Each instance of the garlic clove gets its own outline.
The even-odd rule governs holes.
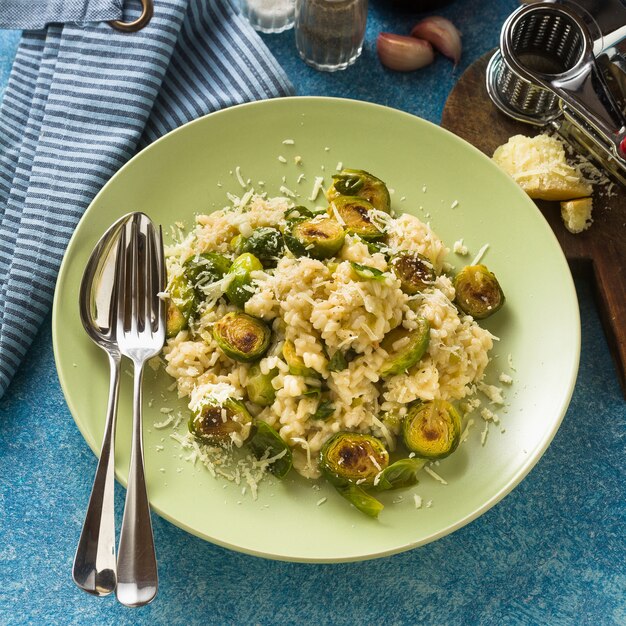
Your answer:
[[[456,66],[461,58],[462,47],[460,31],[447,19],[439,16],[429,16],[415,25],[411,32],[411,36],[416,38],[425,40],[429,42],[440,52],[454,61]]]
[[[434,59],[434,52],[430,43],[424,40],[406,36],[383,32],[378,35],[377,42],[377,52],[381,62],[385,66],[390,69],[398,71],[412,71],[429,65]]]

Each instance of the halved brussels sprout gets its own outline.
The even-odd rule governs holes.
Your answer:
[[[433,283],[436,278],[436,272],[430,260],[424,256],[416,252],[410,252],[406,251],[398,253],[391,261],[391,266],[394,273],[400,281],[402,291],[410,295],[415,294]]]
[[[231,247],[236,254],[250,253],[260,260],[264,267],[272,267],[276,265],[278,259],[283,255],[284,247],[283,235],[277,229],[269,227],[260,227],[253,230],[250,237],[246,238],[241,235],[237,236],[231,243]]]
[[[403,373],[417,363],[425,353],[428,347],[430,336],[430,327],[428,321],[422,317],[418,317],[416,329],[408,330],[403,327],[398,327],[386,334],[380,345],[389,354],[381,366],[380,375],[383,378]]]
[[[272,462],[269,468],[272,473],[279,478],[283,478],[288,473],[292,466],[292,453],[289,447],[275,430],[265,422],[258,420],[252,428],[252,432],[248,444],[257,459],[271,458],[283,453],[281,457]]]
[[[166,328],[166,334],[168,338],[174,337],[179,332],[188,327],[188,322],[197,304],[197,296],[190,282],[184,274],[182,274],[172,279],[169,286],[169,293],[170,297],[168,302]]]
[[[324,476],[333,484],[342,484],[349,483],[363,485],[372,485],[376,476],[389,465],[389,454],[381,441],[374,436],[358,433],[342,431],[332,436],[323,446],[320,452],[319,465]]]
[[[228,274],[232,279],[226,288],[225,292],[230,301],[234,304],[242,308],[244,307],[246,302],[250,299],[254,292],[253,288],[250,286],[251,280],[251,272],[264,269],[261,263],[253,254],[245,253],[236,258],[229,269]]]
[[[311,377],[319,377],[319,373],[312,368],[306,366],[302,357],[297,354],[294,343],[289,340],[286,340],[283,345],[282,352],[284,358],[289,368],[289,373],[296,376]]]
[[[339,196],[332,200],[328,212],[331,217],[335,215],[335,210],[348,233],[355,234],[365,240],[374,240],[383,238],[386,234],[372,220],[372,215],[370,212],[375,208],[371,203],[364,199],[359,197]]]
[[[200,290],[203,286],[208,285],[221,279],[228,271],[231,265],[231,260],[220,254],[211,252],[207,252],[187,258],[183,266],[183,270],[185,275],[188,279],[192,286]]]
[[[191,414],[188,424],[189,431],[199,440],[210,444],[222,444],[231,442],[231,434],[237,434],[245,436],[252,419],[244,404],[238,400],[230,398],[222,402],[210,399],[205,402]]]
[[[383,181],[363,170],[343,169],[339,174],[333,176],[333,184],[329,189],[327,193],[327,197],[330,202],[339,196],[357,196],[365,199],[369,202],[377,209],[389,213],[390,209],[390,195],[387,187]]]
[[[463,312],[477,319],[485,319],[500,309],[506,300],[500,285],[494,274],[483,264],[464,267],[454,278],[453,283],[456,293],[455,302]]]
[[[337,221],[328,217],[316,218],[299,221],[294,223],[286,230],[285,239],[288,248],[296,255],[307,256],[317,259],[326,259],[335,256],[344,244],[345,232]]]
[[[377,484],[374,488],[379,491],[404,488],[412,486],[418,483],[417,473],[423,468],[427,461],[425,459],[411,458],[405,458],[397,461],[387,467],[380,476]]]
[[[440,399],[419,403],[410,409],[405,417],[402,430],[403,440],[407,448],[420,457],[428,459],[439,459],[448,456],[458,447],[461,431],[461,419],[459,413],[451,403]]]
[[[259,364],[253,364],[249,369],[247,382],[245,388],[250,401],[261,406],[270,406],[275,400],[276,391],[272,385],[272,381],[278,374],[278,369],[272,369],[266,374],[262,374]]]
[[[229,312],[213,325],[213,336],[220,349],[229,357],[240,362],[251,362],[260,359],[269,347],[271,331],[262,321],[244,313]]]

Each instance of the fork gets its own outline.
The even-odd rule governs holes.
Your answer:
[[[130,237],[127,243],[127,229],[122,230],[119,242],[119,262],[117,278],[119,290],[116,335],[121,354],[132,360],[134,371],[134,386],[132,440],[128,483],[118,551],[116,597],[124,605],[133,607],[147,604],[157,595],[158,577],[155,548],[144,471],[142,425],[142,386],[144,363],[161,351],[165,340],[165,304],[158,294],[165,289],[165,272],[162,233],[159,228],[158,238],[154,225],[144,213],[134,213],[130,226]]]

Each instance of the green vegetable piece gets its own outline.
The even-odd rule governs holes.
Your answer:
[[[169,338],[175,337],[178,333],[188,327],[188,320],[177,306],[170,302],[168,305],[166,313],[166,337]]]
[[[300,256],[308,256],[319,260],[330,258],[336,255],[343,245],[345,237],[345,231],[336,220],[327,217],[317,218],[299,221],[293,224],[288,230],[285,237],[286,244],[293,253]]]
[[[333,184],[329,189],[327,193],[327,198],[331,202],[339,196],[357,196],[365,199],[369,202],[377,209],[389,213],[391,204],[389,190],[383,181],[363,170],[343,169],[339,174],[333,176]]]
[[[293,375],[307,377],[319,377],[319,373],[312,368],[306,366],[301,356],[297,355],[294,343],[288,340],[286,340],[283,345],[282,351],[284,359],[289,367],[289,372]]]
[[[344,354],[339,350],[337,350],[330,359],[328,366],[329,371],[336,372],[345,370],[348,366],[348,362]]]
[[[355,506],[360,511],[370,517],[377,518],[384,507],[383,504],[359,486],[352,484],[335,485],[335,488],[342,497]]]
[[[356,275],[361,278],[366,279],[371,279],[381,281],[385,280],[386,276],[384,272],[376,268],[370,266],[364,265],[351,261],[351,265]]]
[[[385,468],[380,476],[377,484],[374,488],[378,491],[382,491],[409,487],[418,483],[417,475],[427,462],[425,459],[411,458],[405,458],[397,461]]]
[[[288,222],[294,221],[298,221],[315,217],[315,215],[312,211],[305,207],[300,205],[297,205],[285,211],[284,215],[284,219]]]
[[[389,465],[389,454],[381,441],[370,435],[345,431],[341,431],[332,436],[323,446],[320,452],[319,465],[324,476],[334,485],[355,484],[359,481],[359,485],[372,485],[377,475]]]
[[[357,197],[339,196],[332,200],[328,212],[331,217],[337,212],[339,221],[342,221],[347,232],[357,235],[366,241],[375,240],[383,238],[385,234],[382,229],[373,222],[371,212],[375,207],[365,199]]]
[[[261,263],[253,254],[245,253],[237,257],[232,264],[227,275],[233,277],[226,288],[225,292],[230,302],[241,308],[243,308],[254,292],[253,288],[250,286],[251,280],[250,274],[255,271],[264,269]]]
[[[387,352],[388,356],[383,363],[380,372],[382,378],[403,373],[417,363],[424,355],[428,347],[430,336],[430,327],[428,322],[425,318],[417,317],[417,328],[410,331],[400,326],[386,334],[381,343],[381,347]]]
[[[321,400],[318,405],[316,410],[310,417],[315,420],[325,420],[332,416],[335,410],[333,404],[328,400]]]
[[[213,336],[220,349],[229,357],[240,362],[251,362],[260,359],[267,350],[269,346],[271,334],[269,327],[260,320],[246,314],[237,312],[230,312],[225,315],[213,325]]]
[[[500,309],[505,301],[505,296],[495,275],[483,264],[464,267],[454,278],[453,283],[456,292],[455,301],[459,308],[465,313],[477,319],[485,319]]]
[[[248,399],[252,402],[261,406],[270,406],[275,400],[276,391],[272,385],[272,380],[277,376],[278,372],[276,368],[271,370],[266,374],[262,374],[259,364],[253,364],[248,371],[248,379],[245,387],[247,393]]]
[[[231,434],[243,432],[253,420],[243,403],[238,400],[230,398],[220,402],[210,398],[191,414],[188,424],[189,431],[198,439],[205,443],[220,445],[231,442]]]
[[[259,227],[254,230],[248,238],[242,238],[237,241],[235,250],[236,254],[249,253],[259,259],[264,267],[274,267],[284,251],[284,245],[283,236],[277,229],[268,227]]]
[[[279,478],[285,477],[292,467],[292,453],[289,447],[275,430],[265,422],[258,420],[252,428],[251,436],[247,443],[251,449],[256,458],[260,460],[274,457],[282,453],[281,457],[272,462],[269,468],[272,473]]]
[[[419,457],[427,459],[440,459],[448,456],[458,447],[461,431],[461,419],[459,414],[452,404],[444,400],[436,399],[436,400],[420,403],[411,408],[405,417],[402,430],[403,441],[408,449],[414,452]]]
[[[232,262],[226,257],[217,253],[209,252],[193,256],[187,259],[183,265],[183,270],[185,275],[193,287],[201,291],[203,287],[213,283],[220,279],[228,272]]]
[[[391,260],[391,266],[394,273],[400,281],[402,291],[410,295],[417,293],[433,283],[436,278],[436,273],[431,261],[421,254],[414,252],[401,252]]]

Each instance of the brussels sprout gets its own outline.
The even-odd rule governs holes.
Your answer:
[[[222,444],[230,442],[232,434],[244,435],[252,419],[243,403],[233,398],[229,398],[222,402],[212,399],[208,399],[192,412],[188,424],[189,431],[199,440],[211,444]]]
[[[483,264],[464,267],[454,278],[453,283],[456,293],[455,302],[463,312],[477,319],[485,319],[500,309],[505,301],[505,296],[495,275]]]
[[[283,345],[282,352],[284,358],[289,368],[289,372],[293,375],[307,377],[319,377],[319,373],[312,368],[306,366],[302,357],[297,354],[294,343],[286,339]]]
[[[246,238],[241,235],[237,236],[231,243],[231,247],[236,254],[250,253],[260,260],[264,267],[271,267],[275,266],[278,259],[282,256],[284,249],[283,235],[277,229],[268,227],[259,227],[252,231],[250,237]]]
[[[357,196],[365,199],[369,202],[377,209],[389,213],[390,209],[390,195],[387,187],[384,182],[369,173],[362,170],[344,169],[339,174],[333,176],[333,184],[329,189],[327,193],[328,200],[332,201],[339,196]]]
[[[332,200],[331,204],[328,210],[330,217],[335,216],[335,210],[346,229],[349,233],[355,234],[365,240],[375,240],[384,237],[384,232],[372,220],[371,212],[375,207],[364,198],[345,196],[340,196]]]
[[[417,363],[426,352],[430,337],[430,327],[428,322],[425,318],[417,317],[417,328],[409,330],[399,327],[386,334],[380,345],[389,354],[383,363],[379,375],[383,378],[403,373]]]
[[[320,468],[325,477],[334,485],[347,483],[368,485],[372,485],[376,476],[389,465],[389,454],[381,441],[370,435],[343,431],[335,434],[324,444],[320,452]]]
[[[213,336],[220,349],[229,357],[240,362],[250,362],[260,359],[269,347],[271,331],[262,321],[244,313],[229,312],[213,325]]]
[[[188,327],[188,321],[197,304],[197,296],[186,275],[182,274],[175,277],[170,281],[169,292],[170,297],[168,302],[166,326],[166,334],[168,338],[173,337],[182,330]]]
[[[389,455],[381,441],[370,435],[348,432],[339,432],[334,435],[325,443],[320,452],[319,463],[323,475],[337,490],[340,494],[362,512],[372,517],[377,517],[383,507],[381,503],[363,489],[360,485],[373,485],[376,477],[380,475],[389,464]]]
[[[310,417],[311,419],[316,420],[325,420],[332,416],[335,410],[333,404],[328,400],[324,400],[320,399],[320,401],[314,413]]]
[[[376,280],[380,281],[384,281],[386,277],[384,272],[376,268],[370,266],[364,265],[351,261],[350,263],[355,273],[359,278]]]
[[[436,275],[433,265],[430,260],[418,253],[414,252],[401,252],[391,260],[391,266],[394,273],[400,281],[402,291],[411,295],[415,294],[434,282]]]
[[[283,478],[290,470],[292,466],[292,453],[289,447],[275,430],[265,422],[261,421],[257,421],[252,430],[248,445],[257,459],[262,459],[271,458],[283,453],[281,457],[272,462],[269,469],[273,474],[279,478]]]
[[[248,379],[245,388],[250,401],[261,406],[269,406],[274,402],[275,398],[276,392],[272,385],[272,380],[278,375],[278,369],[271,369],[267,374],[263,374],[259,365],[255,364],[248,369]]]
[[[459,414],[452,404],[444,400],[439,399],[431,401],[420,403],[411,408],[405,417],[402,430],[403,440],[407,448],[420,457],[428,459],[438,459],[443,458],[454,452],[459,443],[461,431],[461,419]]]
[[[385,468],[381,474],[378,483],[374,488],[378,491],[410,487],[418,483],[417,473],[423,468],[427,461],[425,459],[409,458],[405,458],[397,461]]]
[[[236,258],[229,269],[227,276],[232,276],[231,280],[226,288],[225,292],[230,301],[234,304],[242,308],[254,293],[253,289],[250,285],[251,281],[250,272],[264,269],[261,263],[253,254],[245,253]]]
[[[285,211],[284,215],[284,219],[288,222],[297,222],[305,219],[314,218],[317,214],[302,205],[297,205]]]
[[[348,362],[344,354],[339,350],[337,350],[330,359],[328,365],[329,371],[333,372],[337,372],[345,370],[348,366]]]
[[[231,261],[223,255],[216,253],[209,252],[193,256],[187,259],[182,267],[185,275],[193,287],[200,289],[204,286],[220,280],[228,271],[231,265]]]
[[[328,217],[316,218],[297,221],[287,228],[285,232],[285,242],[292,253],[301,256],[305,255],[317,259],[326,259],[335,256],[344,244],[345,234],[344,230],[337,221]]]

